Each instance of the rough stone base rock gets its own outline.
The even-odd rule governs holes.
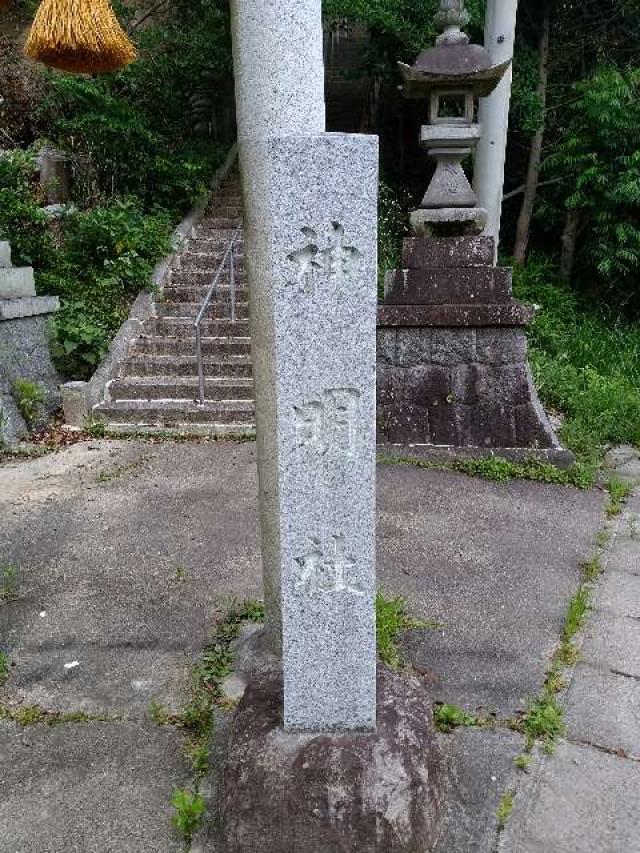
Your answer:
[[[223,828],[225,853],[400,853],[430,853],[438,837],[441,807],[441,780],[440,757],[434,734],[430,698],[417,680],[378,669],[377,730],[373,733],[320,735],[285,733],[282,724],[282,680],[278,674],[270,671],[248,686],[234,718],[223,792]]]

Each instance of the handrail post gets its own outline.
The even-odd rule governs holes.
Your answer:
[[[200,324],[199,320],[196,325],[196,341],[197,353],[198,369],[199,385],[200,405],[205,405],[205,385],[202,352],[202,345]]]
[[[229,257],[230,267],[229,274],[230,272],[230,293],[231,315],[231,322],[236,323],[236,301],[235,278],[234,244],[232,243]]]
[[[225,266],[228,260],[230,264],[229,270],[231,319],[235,324],[236,318],[236,284],[234,251],[234,246],[239,236],[239,228],[234,234],[229,243],[210,287],[203,301],[195,322],[196,352],[199,387],[199,397],[200,405],[205,405],[205,381],[202,350],[202,344],[201,323],[212,298],[216,298],[218,294],[218,283],[224,271]]]

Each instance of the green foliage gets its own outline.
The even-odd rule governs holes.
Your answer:
[[[399,667],[402,662],[400,651],[398,647],[398,642],[401,632],[412,629],[434,627],[429,623],[413,618],[408,614],[405,599],[401,597],[390,599],[386,598],[382,593],[377,593],[376,598],[376,623],[377,649],[380,660],[389,666],[395,668]]]
[[[640,149],[637,138],[637,129],[640,124],[640,72],[636,68],[627,71],[604,66],[591,77],[576,84],[574,91],[574,101],[567,109],[567,125],[546,163],[546,169],[553,174],[563,176],[568,190],[563,202],[567,208],[582,211],[584,236],[579,245],[580,281],[589,281],[591,269],[596,270],[603,291],[623,304],[632,301],[636,309],[640,311],[640,301],[635,285],[640,267]]]
[[[438,730],[444,733],[451,733],[455,728],[462,727],[472,727],[478,723],[478,719],[456,706],[451,704],[438,704],[434,711],[434,722]]]
[[[49,230],[47,216],[41,208],[42,200],[38,186],[34,179],[35,157],[32,151],[15,150],[0,153],[0,239],[9,239],[11,243],[13,263],[17,266],[46,266],[50,263],[54,250],[54,240]]]
[[[508,791],[502,796],[496,814],[496,815],[499,830],[503,830],[512,814],[514,804],[515,794],[513,791]]]
[[[0,566],[0,603],[8,603],[17,599],[18,573],[15,567],[8,565]]]
[[[2,687],[6,682],[9,676],[10,669],[10,665],[9,660],[7,656],[4,652],[0,650],[0,687]]]
[[[557,283],[553,268],[548,262],[538,258],[530,261],[526,266],[515,271],[515,295],[540,307],[529,335],[531,361],[540,395],[547,406],[565,414],[567,419],[561,430],[562,439],[584,461],[599,461],[603,445],[628,443],[640,445],[640,325],[625,324],[606,310],[586,307],[573,292]]]
[[[173,824],[187,843],[191,842],[194,833],[200,825],[205,811],[205,804],[201,795],[188,789],[175,789],[171,801],[175,811],[173,818]]]
[[[586,584],[581,584],[576,593],[572,598],[569,605],[565,619],[563,634],[563,639],[566,643],[571,640],[583,626],[587,615],[590,609],[590,602],[591,594],[590,587]]]
[[[16,379],[13,384],[13,392],[18,408],[28,427],[33,428],[41,417],[43,409],[44,399],[43,391],[37,383],[23,379]]]
[[[379,190],[378,236],[379,297],[383,299],[385,274],[388,270],[401,268],[402,248],[403,238],[409,234],[409,215],[411,198],[407,192],[393,188],[381,180]]]
[[[192,3],[179,2],[148,19],[145,26],[132,31],[139,44],[140,59],[119,73],[92,78],[53,73],[47,76],[47,94],[41,108],[41,123],[55,143],[75,154],[82,203],[112,195],[135,195],[146,210],[156,206],[181,212],[205,191],[227,142],[230,128],[221,128],[220,114],[229,112],[232,97],[230,36],[228,9],[225,3],[198,0]],[[133,28],[132,10],[122,3],[120,14]]]
[[[430,470],[452,470],[472,476],[476,476],[496,482],[507,482],[513,479],[521,479],[560,485],[572,486],[582,489],[590,488],[595,483],[595,475],[592,465],[578,464],[567,470],[561,470],[550,464],[534,459],[530,459],[523,462],[515,462],[499,457],[493,457],[474,459],[455,459],[445,462],[432,461],[415,457],[385,456],[381,454],[377,457],[379,464],[394,464],[407,465]]]
[[[523,721],[523,730],[530,746],[536,740],[541,740],[547,742],[552,742],[564,733],[563,711],[552,696],[546,695],[531,702],[528,708]]]
[[[608,485],[609,497],[609,502],[606,511],[608,516],[613,517],[621,514],[624,504],[632,492],[632,486],[615,475],[612,475],[609,479]]]
[[[420,52],[433,44],[436,33],[434,18],[439,6],[439,0],[372,0],[323,0],[323,12],[326,18],[339,20],[346,18],[367,24],[371,35],[371,45],[367,65],[381,75],[396,75],[396,62],[400,60],[412,63]],[[471,16],[470,33],[481,40],[485,0],[467,0],[467,8]]]

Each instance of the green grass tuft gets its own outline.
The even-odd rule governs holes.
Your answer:
[[[0,687],[2,687],[6,682],[9,676],[10,669],[10,665],[9,660],[7,656],[4,652],[0,651]]]
[[[581,584],[577,591],[570,601],[565,619],[565,623],[563,633],[563,641],[568,642],[573,638],[583,626],[587,614],[591,608],[590,602],[591,594],[590,588],[585,584]]]
[[[499,830],[503,830],[511,816],[513,810],[515,794],[512,790],[504,794],[501,800],[496,813]]]
[[[399,668],[402,664],[402,659],[398,645],[400,635],[403,631],[422,628],[426,629],[440,627],[438,624],[417,619],[408,615],[405,598],[399,597],[391,599],[386,598],[381,592],[376,595],[376,631],[378,656],[382,662],[393,668]]]
[[[449,733],[459,727],[471,727],[477,725],[478,721],[477,717],[469,714],[462,709],[454,705],[445,703],[436,705],[434,712],[434,722],[436,727],[440,732]]]
[[[606,509],[606,513],[610,517],[618,516],[622,513],[623,507],[632,492],[632,486],[625,482],[615,475],[611,475],[607,486],[609,494],[609,502]]]
[[[546,695],[541,698],[532,701],[525,714],[522,727],[529,747],[537,740],[545,742],[555,741],[564,731],[563,711],[552,696]]]

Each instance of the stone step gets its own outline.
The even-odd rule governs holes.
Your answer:
[[[188,317],[179,317],[169,318],[165,317],[152,320],[146,322],[144,328],[145,334],[160,336],[165,336],[195,339],[195,320]],[[247,319],[238,319],[234,322],[226,319],[203,319],[200,325],[202,337],[249,337],[249,324]]]
[[[236,191],[234,195],[233,188],[229,188],[228,193],[221,193],[217,190],[211,198],[208,208],[208,212],[213,213],[221,206],[233,206],[242,209],[243,201],[242,196],[238,187],[235,187]]]
[[[226,198],[221,198],[216,200],[212,200],[202,224],[212,220],[225,219],[240,219],[242,216],[242,207],[240,203],[234,203],[231,196]]]
[[[219,267],[226,255],[226,251],[222,249],[213,249],[215,250],[201,252],[191,251],[187,251],[181,256],[178,265],[173,268],[177,271],[206,270]],[[243,264],[244,256],[244,252],[235,252],[234,256],[235,260],[236,271],[244,274],[244,269]]]
[[[123,363],[122,372],[124,377],[166,377],[185,376],[192,377],[197,376],[197,360],[195,355],[186,356],[168,355],[140,355],[128,357]],[[250,379],[252,375],[252,365],[250,355],[210,358],[203,358],[203,367],[206,378],[245,378]]]
[[[164,400],[180,400],[193,401],[198,399],[199,391],[199,383],[197,375],[190,377],[178,377],[159,379],[155,377],[128,377],[113,380],[108,387],[109,402],[119,402],[137,400],[159,401]],[[221,377],[223,378],[205,378],[205,396],[208,401],[230,402],[235,401],[251,402],[253,398],[253,379]]]
[[[189,285],[182,283],[166,286],[163,291],[164,302],[192,302],[201,305],[207,294],[211,283],[210,277],[205,280],[207,284],[195,285]],[[221,305],[230,305],[230,289],[228,285],[219,285],[215,300]],[[243,286],[238,286],[236,290],[237,301],[246,303],[248,300],[248,289]]]
[[[190,269],[186,270],[176,269],[171,271],[169,286],[173,287],[188,286],[186,287],[200,286],[207,287],[211,284],[219,269],[219,265],[203,269]],[[236,267],[235,272],[235,280],[236,288],[241,286],[246,288],[247,278],[246,272],[242,269]],[[229,267],[226,265],[220,277],[220,285],[224,287],[229,287]]]
[[[241,228],[242,222],[241,217],[210,217],[206,219],[196,227],[196,235],[201,236],[209,235],[215,232],[225,232],[220,235],[231,239],[235,231]]]
[[[177,318],[186,318],[194,322],[201,308],[201,302],[177,301],[156,302],[156,310],[158,318],[168,319]],[[219,298],[211,302],[206,310],[205,317],[211,319],[229,320],[230,316],[230,301],[227,295],[220,294]],[[236,317],[240,320],[246,320],[250,314],[247,300],[238,300],[236,304]]]
[[[230,402],[206,402],[203,406],[192,401],[174,400],[148,402],[139,400],[99,404],[94,410],[95,416],[109,424],[138,427],[171,428],[179,428],[181,424],[190,425],[205,424],[232,427],[239,432],[253,428],[255,419],[255,407],[253,402],[234,401]]]
[[[225,231],[224,237],[220,236],[220,232],[215,232],[209,236],[195,236],[190,238],[188,244],[188,251],[198,253],[225,253],[228,247],[229,241],[233,233]],[[244,239],[241,236],[236,243],[236,251],[241,250],[239,254],[243,254]]]
[[[170,337],[150,336],[142,335],[134,341],[129,352],[129,356],[138,356],[146,353],[154,355],[168,355],[192,356],[196,353],[194,339]],[[202,339],[202,352],[204,356],[212,356],[251,355],[250,338],[211,337]]]

